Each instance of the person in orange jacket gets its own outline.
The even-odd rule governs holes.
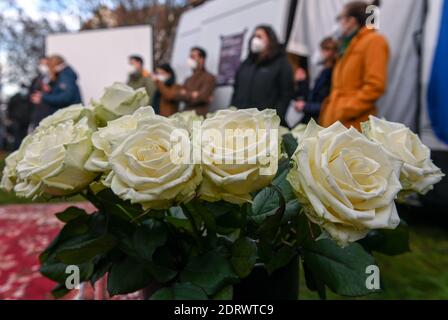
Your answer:
[[[354,127],[360,130],[360,123],[368,120],[368,116],[377,114],[376,102],[386,92],[389,55],[389,47],[386,39],[374,30],[367,27],[368,16],[367,11],[368,4],[362,1],[357,1],[346,4],[341,14],[338,18],[342,35],[340,42],[340,49],[338,61],[333,72],[332,89],[329,97],[324,102],[319,122],[325,128],[340,120],[347,127]]]

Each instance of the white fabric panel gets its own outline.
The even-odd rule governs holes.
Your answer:
[[[425,25],[424,46],[422,81],[423,90],[422,99],[422,112],[420,126],[421,134],[423,142],[429,146],[434,150],[444,151],[448,151],[448,146],[437,138],[432,129],[428,113],[427,102],[427,95],[429,83],[433,65],[434,57],[437,45],[441,20],[441,16],[443,5],[443,0],[430,0],[427,20]]]
[[[381,116],[389,120],[403,123],[416,131],[415,123],[418,97],[418,56],[415,44],[414,35],[421,29],[423,16],[423,0],[384,0],[381,9],[380,28],[381,32],[385,35],[388,41],[391,53],[391,58],[389,66],[389,77],[387,91],[386,95],[379,101],[378,105]]]

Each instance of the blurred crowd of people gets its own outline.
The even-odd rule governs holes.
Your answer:
[[[294,69],[274,30],[269,25],[262,25],[257,27],[250,39],[248,56],[241,64],[235,77],[233,94],[229,105],[242,109],[253,108],[273,108],[277,110],[283,126],[292,128],[301,123],[307,124],[312,118],[325,128],[340,120],[344,125],[359,128],[361,122],[365,121],[369,115],[376,114],[376,102],[386,90],[389,55],[388,45],[384,37],[374,30],[367,27],[367,8],[369,4],[363,1],[355,1],[347,4],[337,18],[339,28],[337,34],[321,40],[319,58],[317,62],[320,71],[315,79],[311,80],[306,65]],[[217,78],[206,70],[207,51],[200,47],[192,47],[186,63],[191,70],[191,74],[182,85],[177,83],[176,74],[172,67],[167,63],[159,65],[151,72],[145,69],[143,57],[134,55],[129,58],[129,71],[128,85],[135,89],[144,87],[152,99],[152,105],[157,113],[164,116],[170,116],[180,110],[194,110],[201,115],[206,115],[212,102]],[[59,109],[82,101],[76,74],[61,56],[42,57],[38,67],[39,73],[30,86],[22,85],[20,91],[10,99],[7,113],[11,123],[9,129],[14,137],[13,149],[18,147],[27,133],[37,126],[40,120]]]
[[[9,141],[4,142],[4,148],[14,150],[18,148],[26,135],[37,127],[41,120],[50,115],[59,109],[82,102],[80,90],[77,83],[77,74],[65,61],[61,56],[54,55],[49,57],[41,57],[37,66],[38,74],[32,81],[30,85],[21,84],[19,92],[12,96],[9,101],[6,112],[7,120],[7,131],[12,138],[10,143]]]

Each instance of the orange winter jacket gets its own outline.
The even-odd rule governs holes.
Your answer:
[[[338,61],[333,72],[332,85],[332,89],[329,97],[324,101],[322,111],[320,117],[320,124],[324,127],[328,127],[339,120],[347,127],[353,126],[360,131],[360,123],[366,121],[370,115],[374,115],[378,112],[375,104],[378,99],[383,95],[386,89],[389,55],[389,48],[386,39],[375,31],[363,27],[352,40],[344,55]]]

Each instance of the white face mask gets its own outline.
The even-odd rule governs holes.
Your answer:
[[[49,69],[47,65],[41,64],[38,67],[39,73],[42,75],[48,75],[49,73]]]
[[[198,67],[198,62],[195,60],[191,58],[188,58],[187,63],[188,67],[193,70],[196,70]]]
[[[321,50],[318,50],[312,55],[311,60],[311,64],[315,66],[322,64],[325,60],[325,59],[322,54]]]
[[[157,74],[159,75],[156,75],[157,80],[162,81],[160,82],[165,82],[169,80],[170,77],[167,75]]]
[[[341,25],[339,24],[338,24],[334,26],[332,30],[332,38],[337,39],[338,39],[342,38],[343,34],[344,33]]]
[[[264,41],[260,38],[256,37],[254,37],[251,42],[251,51],[254,53],[260,53],[264,51],[266,47],[266,45]]]
[[[55,71],[58,72],[59,72],[63,71],[66,67],[67,66],[63,63],[61,64],[60,64],[55,67]]]
[[[128,73],[131,74],[137,73],[137,68],[133,65],[129,65],[128,68]]]

